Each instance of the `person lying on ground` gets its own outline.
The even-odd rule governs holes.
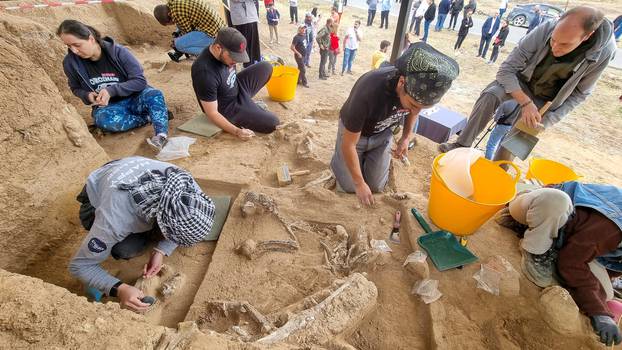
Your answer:
[[[79,217],[83,227],[89,231],[69,265],[69,272],[84,283],[87,288],[94,288],[112,297],[117,297],[122,306],[135,311],[145,311],[149,305],[141,301],[144,296],[140,290],[117,279],[99,265],[110,256],[116,259],[129,259],[142,255],[153,241],[157,243],[148,262],[143,269],[143,278],[154,277],[160,271],[165,256],[170,256],[178,246],[192,246],[202,241],[209,233],[213,224],[215,209],[213,201],[203,193],[191,174],[172,164],[139,157],[129,157],[110,162],[91,173],[77,199],[81,203]]]
[[[613,299],[614,294],[611,278],[622,274],[622,215],[622,188],[610,185],[596,184],[589,184],[573,181],[521,193],[505,208],[497,214],[496,221],[501,225],[515,230],[522,238],[519,248],[522,254],[521,267],[524,274],[531,282],[543,288],[559,283],[569,291],[580,310],[590,318],[592,326],[602,342],[608,345],[621,343],[622,337],[606,302]]]
[[[169,0],[167,4],[157,5],[154,9],[154,16],[161,25],[176,25],[177,29],[173,34],[173,38],[171,46],[174,50],[168,54],[172,61],[178,62],[183,54],[187,54],[197,56],[208,46],[212,44],[217,33],[220,29],[226,26],[224,21],[217,12],[207,3],[203,0]]]
[[[360,201],[367,206],[374,201],[372,192],[382,192],[388,180],[394,127],[403,123],[403,132],[393,152],[394,157],[401,159],[407,156],[408,147],[419,112],[436,104],[449,89],[453,80],[458,76],[459,68],[457,62],[424,43],[415,43],[401,56],[396,60],[395,65],[370,71],[359,78],[341,109],[335,150],[331,162],[331,168],[336,178],[338,187],[347,193],[355,193]]]
[[[439,149],[443,153],[459,147],[470,147],[477,136],[487,125],[499,105],[506,100],[515,99],[521,107],[521,118],[528,126],[548,128],[557,123],[575,108],[584,102],[594,89],[602,73],[614,56],[616,48],[612,35],[612,23],[606,19],[601,11],[587,6],[579,6],[565,12],[559,21],[546,21],[528,35],[524,37],[501,65],[494,81],[485,88],[476,102],[467,123],[456,142],[440,144]],[[503,148],[497,154],[497,159],[511,159],[511,154]],[[544,117],[540,117],[539,110],[548,101],[553,102]]]
[[[95,28],[75,20],[65,20],[58,26],[57,35],[69,49],[63,61],[63,66],[71,91],[87,105],[92,106],[92,117],[96,127],[108,132],[121,132],[140,127],[151,122],[154,128],[154,136],[146,140],[150,145],[158,149],[163,147],[167,139],[169,113],[162,92],[148,85],[141,65],[128,49],[108,37],[103,38]]]
[[[260,62],[247,67],[237,74],[235,64],[249,62],[249,58],[246,48],[246,39],[236,28],[225,27],[218,32],[215,42],[206,49],[202,53],[192,65],[191,72],[193,87],[201,108],[209,120],[226,132],[234,135],[243,140],[247,140],[254,136],[254,132],[267,134],[273,132],[279,123],[279,119],[272,113],[259,107],[251,98],[268,82],[272,74],[273,67],[268,61]]]

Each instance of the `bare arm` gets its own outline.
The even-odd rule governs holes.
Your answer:
[[[414,127],[421,109],[421,108],[410,109],[410,113],[405,121],[403,130],[402,135],[399,141],[398,141],[396,149],[394,153],[395,158],[401,158],[407,156],[409,142],[412,136]]]
[[[374,203],[374,199],[370,189],[364,180],[358,156],[356,149],[356,145],[360,138],[361,132],[351,132],[344,128],[341,151],[343,155],[346,165],[354,182],[356,194],[361,203],[366,205],[370,205]]]
[[[200,103],[207,118],[217,126],[226,132],[234,135],[244,140],[246,140],[255,135],[251,130],[239,128],[234,125],[225,118],[218,110],[218,102],[216,101],[208,102],[201,100]]]

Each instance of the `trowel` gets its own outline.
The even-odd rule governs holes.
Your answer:
[[[521,118],[514,125],[502,142],[501,145],[503,147],[514,155],[524,161],[530,154],[539,140],[537,136],[540,132],[544,131],[544,127],[541,123],[534,128],[527,126]],[[540,116],[543,116],[548,110],[552,102],[547,102],[539,111]]]

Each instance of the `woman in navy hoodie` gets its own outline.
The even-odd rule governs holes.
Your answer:
[[[136,128],[151,122],[155,130],[154,136],[146,141],[151,145],[161,149],[166,142],[168,130],[168,111],[162,92],[147,85],[141,65],[128,49],[116,43],[109,37],[102,38],[97,30],[76,20],[64,20],[58,28],[57,35],[69,48],[63,62],[64,69],[72,93],[93,108],[92,115],[96,126],[104,131],[121,132]]]

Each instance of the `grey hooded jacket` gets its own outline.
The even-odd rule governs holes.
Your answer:
[[[559,91],[553,100],[548,112],[543,119],[544,126],[548,127],[558,122],[586,99],[592,92],[600,76],[609,63],[615,56],[616,46],[613,36],[613,24],[606,18],[593,35],[596,36],[596,42],[586,53],[584,59],[574,68],[574,72]],[[518,45],[501,65],[495,78],[504,88],[507,94],[520,89],[519,79],[525,82],[529,82],[536,67],[549,52],[549,41],[557,21],[548,21],[543,23],[519,41]]]

